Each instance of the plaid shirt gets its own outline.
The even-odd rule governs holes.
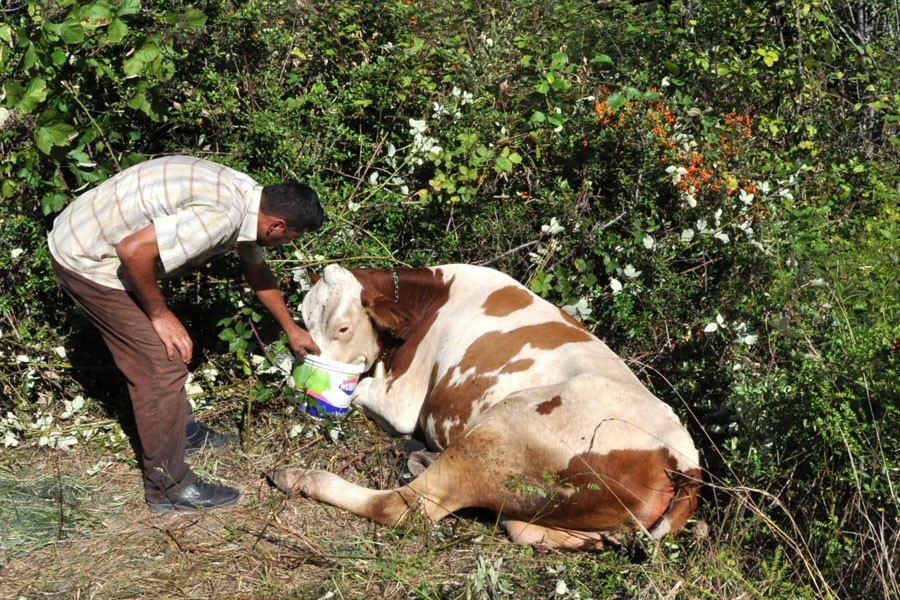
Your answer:
[[[51,253],[61,265],[99,284],[116,289],[128,289],[115,248],[120,240],[154,223],[160,258],[157,273],[160,278],[172,277],[236,247],[243,260],[259,264],[263,259],[262,249],[256,244],[258,216],[262,187],[246,175],[216,163],[185,156],[172,156],[147,161],[129,168],[75,199],[56,219],[48,240]]]

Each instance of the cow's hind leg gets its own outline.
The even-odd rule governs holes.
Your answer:
[[[615,536],[598,532],[589,532],[551,528],[519,520],[506,519],[501,521],[502,526],[512,540],[518,543],[545,548],[580,550],[599,550],[611,546],[618,546],[622,541]]]
[[[330,504],[384,525],[395,526],[402,523],[415,514],[422,514],[430,522],[434,522],[459,509],[476,505],[480,486],[460,485],[460,482],[472,481],[472,477],[464,463],[454,456],[451,449],[443,453],[410,484],[394,490],[374,490],[351,483],[336,475],[323,471],[292,468],[278,470],[271,475],[271,479],[278,489],[289,494],[299,494],[309,499]]]

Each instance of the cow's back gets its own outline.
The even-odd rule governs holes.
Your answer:
[[[535,400],[536,405],[544,403],[543,408],[529,407],[527,411],[545,411],[544,421],[560,420],[555,429],[570,420],[587,429],[596,426],[586,415],[633,421],[653,420],[652,415],[659,413],[664,420],[661,425],[675,420],[672,411],[649,393],[623,361],[579,323],[511,278],[494,270],[468,265],[449,265],[438,267],[445,281],[452,281],[448,300],[440,309],[417,348],[410,371],[427,378],[427,390],[418,425],[437,449],[445,448],[497,403],[524,390],[549,389],[562,385],[570,390],[566,406],[552,410],[553,395]],[[579,439],[584,436],[568,425],[566,432]]]

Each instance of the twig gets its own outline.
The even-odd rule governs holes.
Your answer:
[[[506,256],[517,252],[521,250],[535,245],[540,242],[537,240],[532,240],[532,241],[522,244],[499,255],[498,255],[491,259],[476,264],[483,266],[487,266],[495,263]]]

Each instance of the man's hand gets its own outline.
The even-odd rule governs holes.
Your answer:
[[[172,312],[168,311],[159,317],[151,319],[151,323],[158,336],[165,346],[168,359],[172,360],[176,358],[176,349],[180,358],[185,364],[189,363],[192,357],[192,341],[186,329],[177,317]]]
[[[186,364],[190,362],[192,355],[192,340],[179,319],[167,308],[165,300],[156,280],[156,267],[159,257],[159,253],[154,224],[149,225],[125,238],[115,247],[122,264],[123,270],[133,292],[166,349],[168,360],[175,360],[177,351],[180,359]]]
[[[288,338],[288,342],[292,350],[300,356],[305,356],[308,354],[320,354],[321,350],[309,334],[308,332],[298,326],[286,328],[286,334]]]
[[[258,298],[273,316],[285,332],[291,349],[302,357],[308,354],[320,354],[321,350],[306,331],[297,325],[287,308],[278,288],[277,282],[271,270],[265,262],[259,263],[241,262],[245,278],[256,293]]]

